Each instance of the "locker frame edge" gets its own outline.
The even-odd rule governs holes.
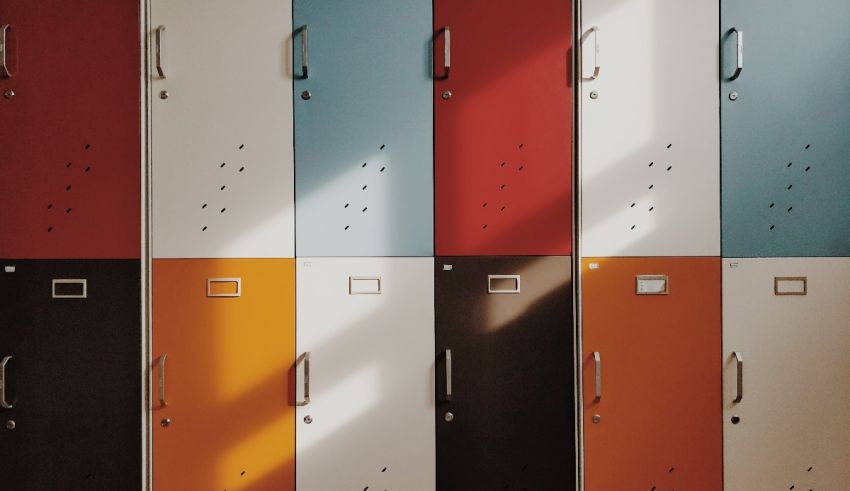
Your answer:
[[[573,0],[571,10],[573,35],[571,55],[572,72],[569,76],[572,80],[572,143],[571,147],[573,167],[572,172],[572,195],[573,203],[572,238],[573,317],[574,359],[574,391],[575,409],[574,413],[575,441],[575,459],[576,491],[584,491],[583,400],[583,370],[581,288],[582,281],[581,254],[579,234],[581,229],[581,147],[581,113],[582,75],[582,51],[581,39],[582,31],[581,0]]]
[[[142,490],[149,491],[153,490],[152,477],[152,406],[150,395],[152,349],[152,327],[149,315],[152,298],[152,293],[150,289],[152,240],[150,223],[152,210],[150,198],[152,193],[151,180],[152,175],[151,144],[151,89],[149,68],[151,52],[148,31],[151,21],[151,0],[139,0],[140,40],[140,75],[142,79],[140,86],[141,122],[140,141],[141,201],[141,222],[142,226],[141,241],[141,281],[142,309],[141,316],[142,334],[141,338],[142,362],[142,402],[143,406],[141,423],[142,447]]]

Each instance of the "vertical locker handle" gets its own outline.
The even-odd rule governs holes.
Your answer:
[[[5,78],[11,78],[14,74],[9,70],[7,62],[8,48],[8,33],[11,28],[11,24],[4,24],[0,29],[0,77]]]
[[[737,373],[736,390],[736,398],[732,401],[735,403],[741,403],[743,396],[743,360],[741,352],[737,351],[733,353],[736,360]]]
[[[595,401],[597,402],[601,400],[602,394],[602,377],[601,370],[602,368],[601,353],[595,350],[593,353],[595,372]]]
[[[296,401],[296,406],[307,406],[310,402],[310,352],[303,352],[296,361],[296,367],[303,362],[304,368],[303,396],[303,400],[299,401]]]
[[[595,80],[600,76],[601,67],[599,63],[598,52],[599,52],[598,35],[599,30],[598,26],[593,26],[587,31],[586,36],[588,36],[592,33],[594,37],[594,68],[593,72],[589,77],[585,77],[586,80]]]
[[[309,26],[305,25],[300,28],[301,34],[301,68],[302,72],[301,79],[308,79],[309,75],[308,53],[309,49],[308,40],[308,27]]]
[[[451,402],[452,398],[452,358],[451,349],[446,349],[445,355],[446,375],[446,400]]]
[[[6,367],[8,363],[12,358],[12,356],[5,356],[0,363],[0,407],[7,409],[13,408],[14,403],[7,402],[6,397]]]
[[[443,80],[448,80],[450,75],[451,63],[451,32],[449,26],[444,26],[444,75]]]
[[[165,353],[160,356],[158,364],[158,397],[161,407],[165,407],[169,404],[167,404],[165,389],[165,379],[166,361],[169,354]]]
[[[163,47],[163,33],[165,30],[165,25],[161,25],[156,28],[155,33],[155,66],[159,76],[161,79],[165,79],[166,77],[162,64],[162,57],[161,55]]]
[[[743,32],[735,27],[731,27],[731,32],[735,33],[736,37],[736,69],[732,76],[729,79],[730,81],[735,80],[741,75],[743,68]]]

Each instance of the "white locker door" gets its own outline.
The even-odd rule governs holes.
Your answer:
[[[718,0],[586,0],[582,2],[581,145],[582,245],[585,256],[718,256],[720,252],[719,195],[718,10]]]
[[[309,361],[301,356],[296,363],[296,487],[299,491],[320,491],[349,489],[431,491],[435,490],[434,333],[434,297],[433,258],[298,258],[296,271],[297,299],[297,354],[309,353]],[[309,379],[309,399],[305,392]]]
[[[149,33],[151,52],[151,124],[153,255],[158,258],[203,258],[294,257],[294,211],[291,0],[254,0],[246,3],[223,0],[152,0]]]
[[[771,258],[767,259],[723,259],[724,358],[723,363],[724,457],[725,491],[780,490],[846,490],[850,479],[850,327],[850,258]],[[738,362],[734,353],[740,354],[742,362],[742,386],[738,387]]]

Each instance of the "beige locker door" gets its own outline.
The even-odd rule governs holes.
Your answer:
[[[850,258],[768,258],[762,259],[723,259],[724,340],[723,365],[724,457],[726,491],[781,490],[846,490],[850,479]],[[742,361],[742,386],[739,394],[737,351]]]

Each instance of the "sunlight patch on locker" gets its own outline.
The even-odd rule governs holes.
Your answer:
[[[243,440],[233,444],[219,460],[214,468],[217,482],[225,483],[228,490],[232,485],[238,489],[249,489],[254,482],[261,481],[276,471],[280,471],[289,466],[292,456],[288,449],[291,434],[292,414],[288,412],[267,424]]]
[[[517,271],[498,272],[507,275],[519,275],[519,279],[513,284],[507,281],[502,282],[498,287],[502,291],[511,291],[515,286],[519,293],[496,293],[488,295],[484,308],[486,312],[485,330],[493,332],[512,324],[538,305],[540,301],[552,292],[571,282],[571,278],[565,275],[563,270],[551,267],[551,263],[533,259],[530,264]],[[506,302],[502,295],[515,295],[519,302]],[[534,278],[534,283],[526,282],[523,288],[522,278]],[[482,278],[482,282],[487,282],[488,278]],[[489,280],[492,285],[493,280]]]
[[[633,217],[634,213],[632,208],[624,206],[621,211],[609,214],[604,220],[589,221],[585,220],[582,225],[583,243],[599,244],[613,241],[617,238],[617,245],[608,256],[617,256],[619,251],[623,251],[633,244],[637,243],[643,239],[649,237],[657,226],[656,217],[643,217],[639,223]],[[629,235],[623,234],[613,238],[610,233],[611,229],[616,230],[628,231]],[[645,194],[638,202],[645,202],[649,199]]]

